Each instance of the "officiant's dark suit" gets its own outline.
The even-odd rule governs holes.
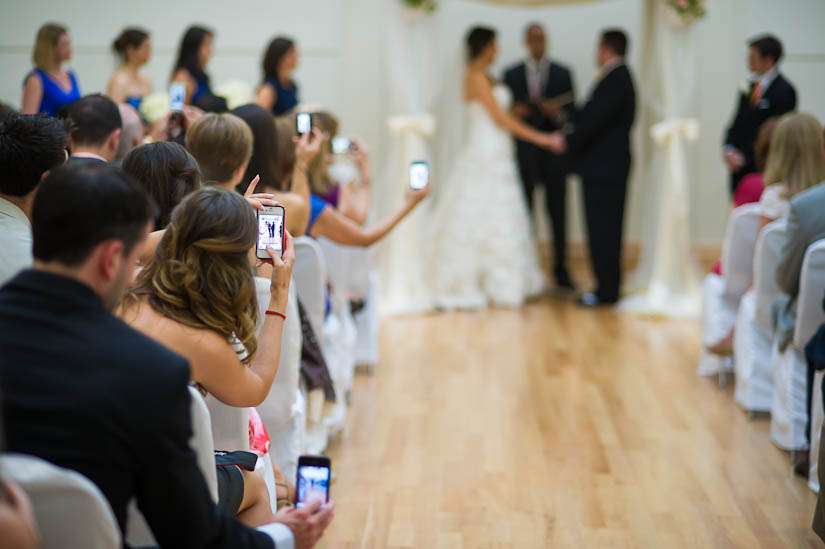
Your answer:
[[[561,129],[564,121],[574,113],[574,88],[569,69],[544,57],[537,61],[531,57],[528,61],[517,64],[505,72],[504,81],[512,93],[514,105],[519,104],[526,105],[530,114],[522,121],[541,131],[552,131]],[[516,140],[518,164],[528,206],[531,214],[533,210],[533,191],[538,184],[545,184],[546,204],[553,230],[554,274],[559,286],[570,286],[570,281],[566,266],[566,177],[569,171],[567,155],[560,155],[524,141]],[[563,107],[558,117],[547,117],[539,107],[539,102],[561,96],[571,97],[569,103]]]
[[[631,162],[630,132],[635,116],[636,98],[632,75],[623,60],[627,40],[605,33],[600,48],[612,47],[613,57],[601,65],[601,74],[587,102],[574,116],[572,131],[566,135],[567,150],[573,161],[573,171],[581,175],[588,239],[593,270],[598,284],[595,294],[586,294],[580,301],[583,305],[612,304],[618,300],[621,280],[621,257],[622,233],[627,185]]]

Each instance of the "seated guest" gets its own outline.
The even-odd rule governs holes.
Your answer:
[[[252,154],[253,138],[251,129],[241,118],[229,113],[205,115],[192,124],[187,132],[185,143],[187,149],[197,161],[204,184],[210,185],[233,191],[241,184]]]
[[[56,119],[43,115],[24,115],[12,114],[4,122],[0,122],[0,286],[20,271],[32,265],[32,245],[31,224],[33,203],[39,185],[52,169],[62,165],[66,160],[67,135],[63,123]]]
[[[138,112],[142,98],[151,92],[151,82],[148,76],[140,72],[141,67],[147,64],[151,56],[151,41],[148,33],[142,29],[134,28],[125,28],[113,43],[112,47],[121,60],[121,65],[110,78],[107,89],[107,94],[116,104],[126,103],[132,106]]]
[[[3,549],[35,549],[40,547],[40,543],[34,511],[31,502],[26,494],[20,486],[11,480],[0,478],[0,532],[3,532]]]
[[[74,72],[63,70],[63,64],[71,59],[72,53],[71,39],[66,28],[60,24],[46,23],[38,31],[32,57],[35,68],[25,79],[21,104],[21,112],[25,114],[44,113],[55,117],[61,107],[72,102],[82,96]]]
[[[320,133],[316,130],[301,137],[297,144],[293,143],[294,132],[287,128],[277,129],[276,121],[268,111],[257,105],[251,104],[236,108],[231,112],[247,123],[253,133],[253,148],[250,160],[237,191],[246,192],[246,186],[257,174],[261,177],[256,189],[273,194],[275,200],[284,206],[287,212],[286,221],[286,229],[294,236],[303,236],[309,219],[309,198],[310,192],[307,177],[307,167],[319,152],[322,140]],[[282,155],[291,155],[290,177],[284,177],[278,172]],[[288,147],[278,147],[280,139],[288,140]]]
[[[11,115],[17,113],[14,109],[8,105],[4,103],[0,102],[0,123],[2,122]]]
[[[118,106],[119,112],[121,117],[122,125],[117,148],[113,163],[119,166],[130,151],[142,143],[144,134],[142,121],[138,112],[130,105],[125,103]]]
[[[83,474],[96,484],[109,503],[123,533],[129,500],[135,499],[159,545],[166,547],[262,547],[285,546],[312,547],[332,517],[331,505],[276,513],[274,523],[255,531],[243,525],[214,504],[188,441],[192,432],[188,386],[190,371],[185,359],[119,321],[109,312],[118,304],[129,285],[156,212],[145,192],[119,170],[102,164],[71,166],[54,171],[41,185],[33,207],[34,269],[22,272],[0,290],[0,383],[4,392],[3,407],[8,451],[33,455]]]
[[[277,117],[291,112],[299,102],[298,91],[298,86],[292,79],[292,75],[297,66],[298,55],[294,42],[286,37],[276,37],[269,43],[262,63],[263,73],[263,83],[257,92],[257,103]]]
[[[117,105],[107,97],[99,94],[91,94],[82,98],[65,107],[61,113],[68,125],[70,138],[69,146],[72,155],[68,163],[110,162],[114,160],[118,149],[122,123],[120,112]]]
[[[123,171],[132,176],[150,195],[159,209],[159,214],[155,222],[154,231],[164,229],[169,223],[173,209],[187,196],[201,187],[201,177],[197,162],[181,144],[168,142],[159,142],[139,146],[131,151],[124,160],[122,166]]]
[[[209,76],[205,71],[212,54],[214,35],[212,31],[200,26],[191,26],[186,31],[180,45],[177,58],[172,75],[172,81],[184,83],[187,88],[185,99],[186,104],[194,105],[207,112],[223,112],[227,110],[226,101],[212,93]]]

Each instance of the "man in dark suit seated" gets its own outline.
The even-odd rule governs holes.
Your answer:
[[[749,44],[748,65],[754,76],[738,91],[736,114],[726,133],[724,145],[724,158],[731,175],[730,183],[732,195],[743,176],[756,171],[754,146],[760,127],[768,118],[780,116],[795,109],[797,100],[796,92],[793,86],[778,70],[778,64],[783,54],[782,44],[775,36],[765,35],[753,39]]]
[[[116,158],[122,126],[122,120],[118,106],[107,97],[99,94],[92,94],[83,97],[60,109],[59,116],[65,119],[70,133],[70,142],[69,146],[71,153],[69,164],[75,164],[105,162],[112,162]]]
[[[571,129],[564,135],[556,133],[556,150],[568,150],[574,162],[574,171],[581,175],[588,240],[592,265],[598,286],[594,292],[583,294],[578,301],[581,306],[588,307],[615,303],[619,300],[621,279],[621,255],[623,224],[628,178],[631,165],[630,131],[635,117],[636,99],[633,79],[625,61],[628,41],[624,31],[610,28],[601,34],[596,53],[596,60],[600,70],[598,80],[586,104],[576,112]]]
[[[188,386],[191,375],[186,360],[133,329],[111,314],[133,279],[136,263],[142,252],[157,210],[143,190],[120,170],[100,163],[62,167],[52,172],[40,186],[33,208],[33,269],[23,271],[0,289],[0,386],[3,392],[2,412],[8,451],[33,455],[85,475],[97,485],[110,504],[122,532],[126,526],[128,502],[134,498],[158,542],[163,547],[235,548],[312,547],[332,517],[332,507],[315,503],[307,508],[277,512],[275,522],[254,530],[243,525],[214,504],[188,441],[192,433]]]
[[[505,72],[504,81],[513,94],[513,114],[531,126],[542,131],[559,130],[574,112],[574,88],[568,68],[546,58],[546,35],[541,25],[532,22],[525,31],[525,42],[530,54],[527,60],[512,67]],[[534,188],[541,182],[545,187],[546,205],[553,231],[553,251],[554,263],[553,272],[558,288],[573,290],[573,285],[566,267],[566,178],[568,171],[566,155],[546,150],[524,141],[516,140],[518,164],[529,211],[532,216]]]

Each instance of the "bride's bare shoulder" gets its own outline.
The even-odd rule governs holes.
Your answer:
[[[478,70],[468,69],[465,74],[465,87],[467,99],[473,99],[477,98],[487,91],[488,91],[491,85],[488,76],[483,72]]]

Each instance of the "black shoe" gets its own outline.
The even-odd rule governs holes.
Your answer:
[[[575,291],[575,287],[567,271],[563,270],[555,273],[556,287],[558,289],[568,291]]]
[[[809,462],[809,458],[807,452],[802,452],[802,455],[799,456],[793,468],[795,474],[801,477],[808,478],[810,470]]]

